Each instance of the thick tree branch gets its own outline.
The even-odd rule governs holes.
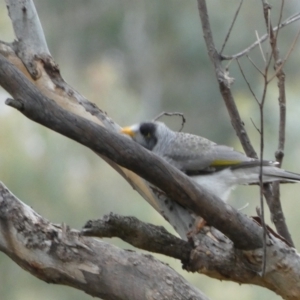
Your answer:
[[[240,283],[245,283],[259,285],[270,289],[288,299],[297,299],[296,295],[298,288],[293,285],[298,281],[293,277],[298,275],[290,273],[286,268],[294,267],[294,262],[298,263],[299,258],[294,261],[298,254],[290,250],[288,245],[275,237],[271,230],[269,237],[267,247],[268,262],[265,276],[261,276],[261,271],[262,250],[252,251],[241,251],[234,248],[233,243],[214,228],[202,230],[196,248],[192,249],[190,243],[180,240],[169,233],[162,227],[156,226],[142,222],[133,217],[125,217],[111,214],[102,219],[88,222],[83,230],[83,234],[102,237],[118,237],[131,244],[142,249],[159,253],[181,259],[184,263],[184,267],[190,271],[197,271],[217,279],[234,281]],[[283,291],[282,287],[286,284],[290,287]],[[292,272],[298,273],[298,265]],[[281,283],[281,287],[277,286],[279,281]],[[286,265],[285,269],[282,269],[282,265]],[[281,281],[288,280],[285,284]],[[295,281],[291,284],[289,280]],[[288,289],[292,287],[292,292]]]
[[[261,228],[254,223],[250,219],[216,197],[205,191],[181,172],[159,157],[123,136],[60,108],[54,101],[45,97],[10,63],[4,57],[0,55],[0,85],[16,99],[7,100],[7,104],[18,109],[29,118],[82,144],[122,166],[133,171],[162,190],[176,202],[208,220],[210,224],[218,229],[230,238],[235,244],[237,248],[246,249],[253,249],[260,248],[262,244],[261,236]]]
[[[45,38],[32,0],[7,0],[8,7],[16,36],[21,38],[16,41],[11,45],[4,42],[0,42],[0,52],[22,72],[44,95],[53,100],[61,107],[67,110],[112,130],[118,131],[120,127],[96,106],[81,95],[64,81],[60,74],[58,67],[51,57],[48,52]],[[103,159],[131,184],[134,189],[175,228],[182,238],[186,238],[186,233],[189,229],[189,224],[193,223],[194,217],[185,209],[172,200],[158,194],[153,191],[147,182],[132,172],[119,166],[107,158],[102,156]],[[35,43],[39,41],[42,44],[36,47]]]
[[[196,243],[196,248],[192,247],[191,242],[184,241],[174,236],[168,232],[163,227],[145,223],[134,217],[124,217],[112,213],[98,220],[89,220],[82,230],[83,235],[89,236],[106,237],[117,237],[134,246],[141,249],[166,255],[181,260],[184,265],[184,268],[190,271],[197,271],[218,279],[235,281],[239,283],[246,283],[253,282],[254,277],[259,276],[260,266],[260,250],[252,252],[253,257],[259,256],[257,263],[254,258],[250,264],[246,256],[242,251],[235,249],[233,243],[221,233],[215,229],[206,227],[199,233],[199,238]],[[235,264],[237,256],[241,263]]]
[[[38,71],[41,75],[37,80],[33,81],[30,75],[24,67],[23,63],[15,54],[11,47],[5,43],[0,42],[0,52],[20,70],[44,95],[53,100],[61,107],[86,119],[94,122],[111,130],[118,131],[121,127],[112,120],[94,104],[90,102],[67,84],[61,77],[57,65],[50,59],[45,60],[35,56],[38,67]],[[141,194],[144,199],[155,209],[172,225],[182,238],[186,238],[186,233],[189,229],[189,224],[193,223],[194,219],[187,210],[172,200],[160,194],[157,195],[151,188],[147,182],[132,172],[119,166],[107,158],[100,155],[103,159],[131,184],[134,189]]]
[[[190,299],[207,300],[208,298],[199,291],[193,287],[172,269],[149,255],[139,254],[133,251],[127,251],[95,239],[81,236],[79,232],[64,225],[55,225],[46,220],[20,201],[12,194],[7,189],[4,185],[0,182],[0,249],[23,268],[43,281],[50,283],[67,285],[84,291],[88,294],[102,299],[115,300],[130,299],[134,300],[149,299],[173,299],[184,300]]]
[[[100,297],[104,299],[145,299],[155,294],[156,299],[207,299],[204,295],[191,286],[170,268],[148,255],[141,255],[131,251],[122,250],[103,242],[81,236],[78,231],[69,229],[66,225],[55,225],[44,219],[10,193],[4,185],[0,182],[0,249],[27,271],[44,281],[59,284],[65,284],[82,290],[93,296]],[[218,232],[214,230],[202,235],[201,243],[191,251],[190,261],[189,265],[205,274],[214,278],[258,285],[266,287],[281,295],[286,299],[298,299],[300,287],[299,274],[300,259],[298,254],[281,240],[270,234],[268,246],[268,265],[266,274],[263,278],[259,274],[262,251],[241,251],[234,248],[232,243]],[[185,248],[185,257],[190,245],[186,241],[177,242],[175,237],[170,236],[165,240],[160,237],[168,234],[158,226],[154,232],[152,226],[137,221],[127,223],[127,230],[137,230],[136,226],[142,226],[138,230],[140,236],[149,247],[153,239],[156,244],[157,239],[167,247],[170,240],[176,241],[172,244],[178,256],[181,249]],[[123,223],[118,221],[109,225],[111,231]],[[125,236],[118,230],[114,230],[117,236]],[[130,240],[140,244],[134,237]],[[148,226],[152,228],[145,230]]]

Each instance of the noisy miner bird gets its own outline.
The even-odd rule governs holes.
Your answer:
[[[247,157],[242,153],[238,152],[227,146],[217,144],[205,138],[191,134],[173,131],[161,122],[156,121],[154,122],[145,122],[121,129],[121,133],[129,135],[133,140],[147,149],[155,153],[192,178],[201,186],[211,193],[226,201],[232,189],[239,185],[243,185],[259,183],[260,165],[261,161]],[[271,182],[275,181],[288,182],[295,182],[300,181],[300,174],[292,173],[276,167],[277,162],[264,160],[262,169],[263,177],[263,182]]]

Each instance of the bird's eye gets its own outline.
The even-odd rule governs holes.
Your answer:
[[[154,136],[155,129],[154,125],[151,123],[143,123],[140,127],[140,133],[145,137],[143,138],[149,139]]]

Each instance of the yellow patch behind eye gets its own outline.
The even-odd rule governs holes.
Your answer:
[[[241,161],[233,160],[215,160],[209,165],[212,167],[224,166],[235,165],[241,163]]]

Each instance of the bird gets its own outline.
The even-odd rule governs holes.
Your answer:
[[[149,121],[122,128],[120,132],[129,136],[133,140],[148,150],[159,156],[169,163],[183,172],[211,194],[215,195],[225,202],[227,201],[232,190],[238,185],[258,184],[260,181],[260,171],[262,165],[262,180],[264,183],[277,181],[284,182],[300,182],[300,174],[289,172],[278,167],[278,162],[270,160],[265,160],[261,161],[247,156],[241,152],[236,151],[231,147],[224,145],[220,145],[203,137],[187,133],[173,131],[162,122],[156,121]]]

